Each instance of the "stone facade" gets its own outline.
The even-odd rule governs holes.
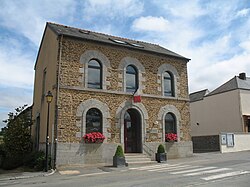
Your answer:
[[[108,143],[123,144],[123,134],[122,117],[127,108],[137,108],[143,116],[143,121],[142,138],[146,143],[157,142],[157,144],[150,149],[155,150],[159,142],[164,142],[164,117],[166,113],[171,112],[176,115],[177,119],[178,138],[179,142],[186,142],[190,141],[189,104],[187,97],[188,93],[187,82],[187,70],[186,63],[181,60],[175,58],[151,55],[135,51],[131,51],[93,43],[89,42],[83,42],[69,39],[64,39],[62,52],[60,77],[59,108],[60,108],[58,118],[60,122],[58,125],[58,142],[73,143],[78,144],[82,139],[85,120],[84,116],[88,110],[92,107],[98,108],[103,114],[104,134],[107,138],[104,143]],[[102,90],[89,89],[86,85],[86,64],[92,55],[96,55],[105,62],[104,75],[107,77],[102,79],[107,83]],[[139,88],[142,98],[142,102],[138,104],[132,101],[133,98],[131,94],[125,93],[124,79],[124,69],[131,61],[139,70]],[[162,96],[161,73],[169,69],[175,74],[176,89],[176,95],[173,99]],[[175,150],[172,158],[186,154],[180,154]],[[90,103],[85,105],[82,104],[88,102]],[[190,150],[188,155],[192,154]],[[85,106],[80,110],[81,106]],[[154,123],[158,121],[157,125]]]
[[[61,48],[60,55],[57,62],[58,66],[57,114],[56,118],[57,128],[57,165],[78,163],[85,164],[95,163],[99,162],[110,163],[118,143],[124,146],[124,118],[125,112],[129,109],[133,109],[137,110],[141,117],[141,132],[142,152],[147,154],[153,158],[153,152],[157,151],[157,146],[161,143],[165,144],[171,158],[190,156],[192,153],[192,146],[190,134],[190,121],[188,91],[187,66],[187,59],[160,54],[152,53],[136,49],[132,50],[121,46],[117,46],[91,41],[82,40],[65,36],[61,42]],[[82,142],[82,138],[85,133],[86,123],[86,113],[91,108],[97,108],[102,112],[103,133],[106,137],[105,141],[100,145],[90,145]],[[88,67],[88,61],[94,58],[99,60],[102,66],[102,89],[91,89],[87,87]],[[125,76],[127,66],[132,64],[138,69],[138,88],[137,92],[141,97],[141,102],[137,103],[133,102],[133,94],[125,92],[126,79]],[[164,117],[169,112],[173,113],[176,118],[178,141],[171,145],[165,142]],[[173,75],[175,96],[171,97],[163,96],[163,80],[162,73],[169,70]]]

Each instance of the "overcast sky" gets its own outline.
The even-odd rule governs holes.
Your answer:
[[[241,72],[246,72],[250,77],[250,1],[246,0],[150,0],[84,0],[80,1],[76,0],[1,0],[0,5],[0,121],[7,118],[8,112],[13,111],[17,107],[26,104],[32,105],[34,70],[34,65],[41,39],[45,26],[46,22],[53,22],[75,27],[148,42],[158,44],[191,59],[188,65],[189,87],[190,92],[196,91],[207,88],[212,90]],[[0,122],[0,128],[5,124]]]

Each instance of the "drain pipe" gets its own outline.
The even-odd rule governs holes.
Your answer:
[[[58,109],[59,93],[59,85],[60,77],[61,63],[62,47],[63,35],[60,35],[59,42],[59,52],[58,67],[57,78],[56,99],[55,116],[54,133],[55,137],[54,142],[54,162],[53,169],[56,169],[56,165],[57,151],[57,146],[58,138],[57,140],[58,132],[57,133],[58,125]]]

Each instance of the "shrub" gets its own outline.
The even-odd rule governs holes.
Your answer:
[[[158,146],[157,153],[165,153],[165,149],[163,145],[161,144]]]
[[[120,157],[124,157],[124,153],[121,145],[118,145],[115,153],[115,156]]]
[[[5,158],[6,154],[4,149],[4,145],[2,144],[0,144],[0,168],[2,168],[3,160]]]
[[[44,169],[46,159],[45,157],[45,153],[42,151],[36,151],[34,152],[33,152],[27,155],[24,160],[24,166],[27,166],[36,170],[40,171]]]
[[[22,165],[23,163],[22,158],[16,155],[8,155],[3,158],[2,167],[3,169],[8,170],[14,169]]]

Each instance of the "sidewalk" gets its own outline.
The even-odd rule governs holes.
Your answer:
[[[41,172],[24,172],[16,170],[0,170],[0,181],[13,180],[19,179],[23,179],[35,177],[44,176],[49,176],[55,173],[55,170],[51,170],[47,172],[39,171]]]

